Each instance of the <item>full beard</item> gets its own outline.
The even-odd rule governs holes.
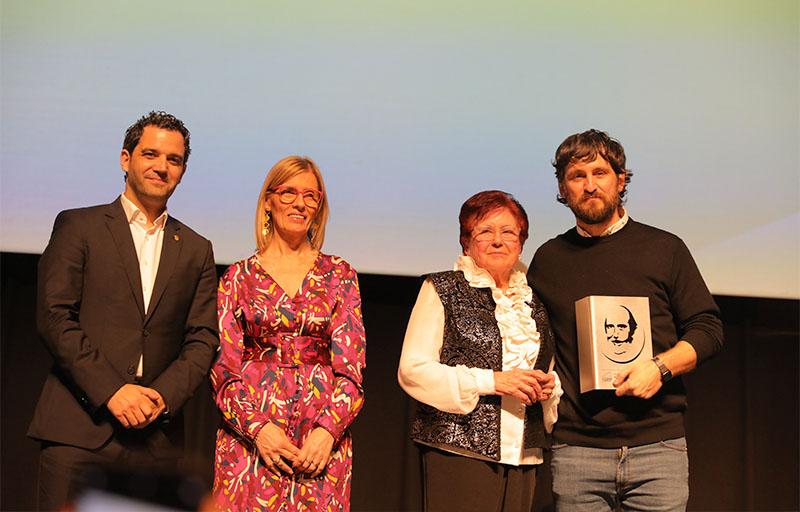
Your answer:
[[[569,201],[568,205],[577,219],[583,223],[589,225],[601,224],[610,220],[619,208],[620,204],[620,199],[618,195],[610,199],[598,195],[587,198],[582,198],[577,201]],[[600,200],[602,204],[599,206],[593,206],[589,199],[596,198]]]

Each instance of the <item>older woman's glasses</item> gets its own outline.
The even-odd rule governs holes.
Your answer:
[[[278,195],[280,202],[284,204],[290,204],[294,202],[298,196],[302,196],[304,204],[308,207],[314,208],[319,206],[323,194],[318,190],[314,189],[302,189],[290,186],[276,186],[267,190],[270,192]]]
[[[489,228],[478,228],[473,234],[474,240],[481,242],[491,242],[495,240],[498,233],[500,238],[503,242],[519,242],[519,232],[511,229],[500,229],[499,231]]]

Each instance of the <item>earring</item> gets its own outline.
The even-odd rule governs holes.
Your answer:
[[[262,236],[266,237],[271,229],[271,214],[269,210],[265,210],[265,218],[262,229]]]

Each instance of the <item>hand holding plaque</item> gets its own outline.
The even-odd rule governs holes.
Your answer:
[[[630,367],[625,369],[618,373],[613,383],[616,388],[616,396],[633,396],[645,399],[648,399],[655,395],[661,388],[662,384],[658,367],[650,360],[642,359]]]

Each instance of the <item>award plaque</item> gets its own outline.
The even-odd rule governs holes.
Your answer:
[[[619,296],[587,296],[575,302],[581,393],[593,390],[614,390],[613,380],[620,371],[641,360],[647,360],[653,358],[649,305],[649,299],[645,297]]]

